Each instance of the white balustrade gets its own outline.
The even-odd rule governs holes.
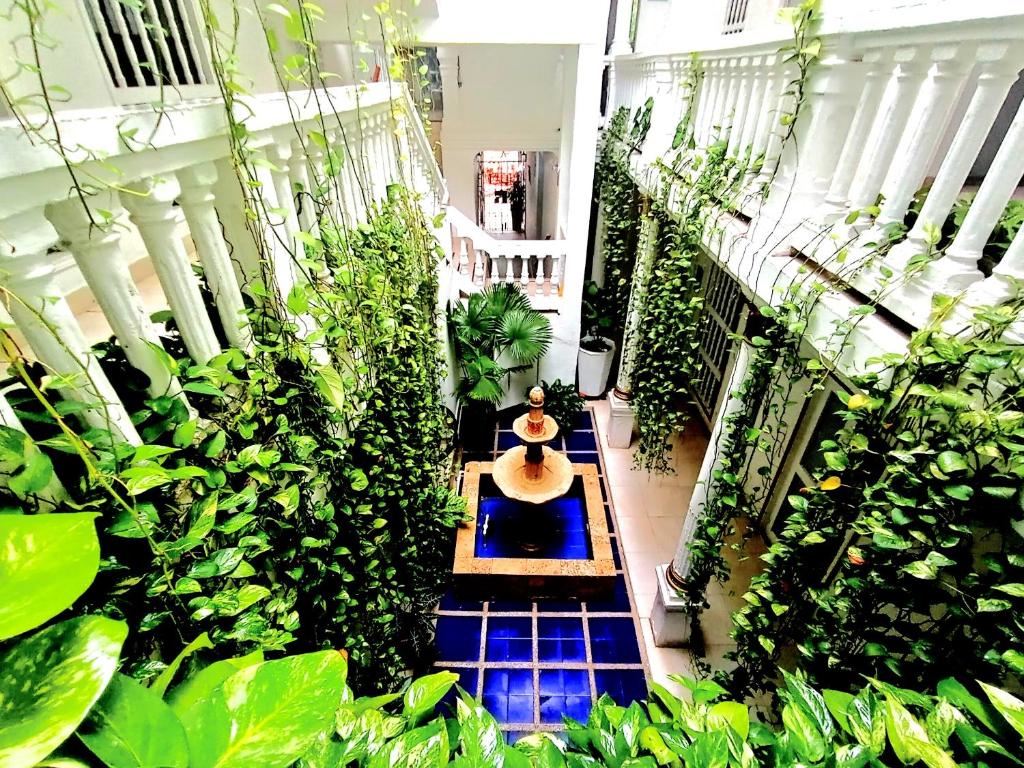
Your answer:
[[[81,165],[80,176],[101,190],[106,178],[120,190],[87,191],[84,200],[69,194],[67,170],[49,146],[26,143],[20,125],[0,120],[0,207],[0,266],[6,299],[0,314],[9,315],[30,355],[63,380],[59,395],[85,403],[81,418],[134,444],[141,441],[112,383],[106,378],[67,301],[51,250],[61,246],[70,254],[130,364],[147,376],[149,394],[186,397],[166,363],[160,337],[143,304],[128,262],[148,256],[191,358],[206,363],[222,349],[210,314],[216,313],[228,344],[250,351],[254,343],[242,293],[255,280],[269,281],[285,299],[296,281],[313,279],[298,232],[318,233],[320,214],[341,226],[353,226],[366,218],[369,201],[383,197],[389,184],[402,181],[425,195],[422,204],[430,217],[447,201],[447,191],[421,123],[410,116],[417,114],[405,89],[384,83],[322,90],[314,100],[297,93],[257,96],[247,123],[247,151],[268,161],[255,164],[255,179],[230,156],[223,105],[210,101],[155,110],[114,108],[90,114],[86,134],[74,113],[62,128],[69,141],[79,141],[105,160]],[[328,179],[325,151],[310,136],[322,133],[343,160],[338,174]],[[185,245],[190,237],[215,306],[207,307]],[[126,153],[120,135],[133,128],[150,139],[146,148]],[[529,265],[515,252],[508,273],[532,279]],[[312,330],[311,317],[294,319],[305,333]],[[471,240],[465,258],[478,258]],[[140,239],[145,253],[128,252]],[[17,426],[1,408],[0,421]],[[316,359],[327,361],[326,350],[317,349]],[[134,225],[140,238],[123,236]],[[166,53],[160,46],[146,57]],[[163,44],[179,45],[170,37]]]

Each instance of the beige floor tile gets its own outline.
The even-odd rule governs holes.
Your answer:
[[[648,592],[639,590],[634,587],[634,600],[639,616],[644,619],[650,619],[655,597],[655,591]]]

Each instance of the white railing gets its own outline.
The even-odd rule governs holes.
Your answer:
[[[219,101],[188,102],[157,112],[151,108],[72,111],[58,115],[61,143],[69,149],[77,178],[100,191],[89,195],[87,207],[72,190],[71,178],[60,154],[37,138],[32,141],[15,121],[0,121],[0,280],[14,298],[5,306],[33,355],[54,373],[71,378],[65,394],[91,406],[84,414],[93,425],[111,426],[130,442],[139,439],[126,410],[92,353],[55,275],[56,250],[69,251],[132,365],[149,376],[151,394],[182,393],[162,360],[159,334],[144,310],[128,264],[123,233],[128,226],[138,230],[191,357],[201,364],[222,351],[181,237],[183,227],[190,236],[216,304],[216,313],[231,345],[247,350],[252,341],[243,313],[243,290],[261,275],[260,253],[267,254],[273,281],[284,298],[304,273],[292,257],[300,231],[315,232],[322,213],[353,226],[365,217],[369,205],[387,195],[387,185],[399,181],[420,194],[431,214],[447,202],[447,191],[414,107],[403,87],[375,85],[255,97],[244,107],[249,149],[256,153],[258,192],[270,223],[254,234],[246,220],[245,205],[227,142],[228,120]],[[309,190],[329,184],[338,189],[332,211],[314,211]],[[340,171],[331,178],[327,148],[341,159]],[[100,217],[113,218],[113,226],[95,226]]]
[[[563,270],[569,248],[567,240],[505,240],[496,238],[478,226],[456,208],[448,206],[448,220],[452,231],[453,252],[458,258],[458,270],[467,282],[478,288],[495,283],[518,283],[539,308],[545,307],[561,295]]]
[[[696,73],[689,53],[619,57],[612,60],[613,108],[624,105],[635,111],[649,96],[656,98],[652,126],[641,156],[634,160],[638,181],[650,188],[656,177],[649,163],[666,152],[681,114],[691,111],[691,135],[699,150],[717,142],[726,142],[728,156],[761,162],[757,172],[749,170],[738,201],[739,217],[728,215],[715,221],[716,253],[745,263],[730,269],[770,300],[771,284],[761,282],[780,273],[778,253],[794,252],[825,267],[915,327],[926,322],[935,294],[964,294],[959,322],[970,308],[1007,298],[1013,280],[1024,277],[1024,232],[1019,233],[989,277],[978,267],[982,251],[1024,175],[1024,107],[1011,89],[1024,63],[1024,11],[1003,16],[868,32],[829,30],[827,16],[821,33],[822,53],[807,82],[807,97],[791,140],[783,147],[782,115],[793,111],[794,65],[777,52],[784,40],[699,53]],[[928,254],[936,227],[942,227],[970,177],[985,174],[972,204],[958,231],[922,269],[919,254]],[[920,189],[924,205],[907,233],[902,225]],[[895,236],[891,249],[877,247]],[[757,235],[786,232],[785,238]],[[995,143],[995,157],[984,167]]]

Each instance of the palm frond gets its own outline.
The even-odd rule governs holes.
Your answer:
[[[516,309],[509,312],[501,319],[498,330],[498,346],[507,351],[519,363],[527,364],[536,361],[548,350],[552,340],[552,331],[550,323],[546,317],[531,309]]]
[[[517,283],[492,283],[481,294],[487,307],[487,313],[496,318],[500,318],[509,312],[516,310],[531,310],[529,298]]]

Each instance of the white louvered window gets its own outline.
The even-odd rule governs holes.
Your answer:
[[[746,19],[748,4],[749,0],[728,0],[726,6],[726,15],[723,30],[723,34],[732,34],[740,32],[744,29]]]
[[[208,82],[196,23],[191,13],[192,9],[184,0],[84,0],[87,12],[113,83],[118,88],[203,85]]]

